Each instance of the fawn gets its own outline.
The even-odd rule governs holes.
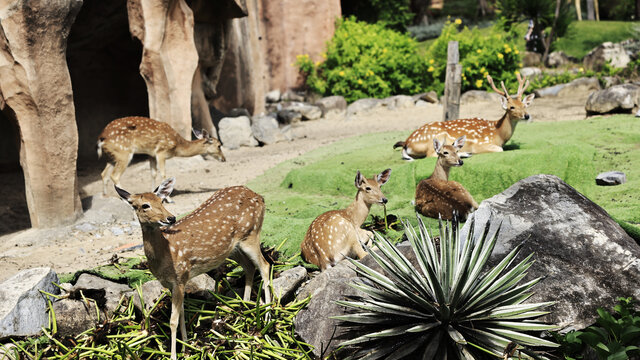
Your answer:
[[[321,270],[325,270],[333,266],[346,257],[354,255],[361,259],[367,254],[360,243],[365,243],[372,237],[372,233],[362,229],[360,227],[368,215],[372,204],[384,205],[388,201],[379,188],[389,180],[391,169],[387,169],[370,179],[365,178],[358,170],[355,180],[355,186],[358,190],[355,199],[351,205],[345,209],[328,211],[318,216],[311,224],[301,245],[302,256],[305,261],[319,266]]]
[[[163,285],[172,291],[172,307],[170,320],[171,334],[171,359],[176,359],[176,333],[179,320],[182,339],[187,339],[183,306],[185,286],[189,279],[218,267],[229,257],[235,260],[243,267],[245,274],[244,300],[249,301],[256,266],[263,280],[267,284],[264,288],[265,302],[270,303],[269,280],[270,266],[262,255],[259,238],[265,211],[264,198],[243,186],[237,186],[225,188],[218,191],[193,212],[176,222],[176,218],[162,206],[162,202],[173,190],[175,179],[166,179],[153,193],[131,194],[115,185],[116,192],[134,208],[142,229],[144,249],[151,272]]]
[[[478,205],[470,194],[460,183],[448,180],[450,168],[462,166],[463,162],[460,158],[457,153],[464,146],[465,140],[465,135],[455,140],[452,146],[441,143],[437,138],[433,139],[434,150],[438,157],[435,168],[431,176],[420,181],[416,188],[415,205],[415,209],[421,214],[428,217],[435,218],[441,217],[442,219],[449,220],[453,218],[454,212],[458,214],[458,218],[464,221],[470,213],[477,209]]]
[[[196,140],[190,141],[183,139],[169,124],[144,117],[124,117],[112,121],[107,125],[99,136],[97,144],[97,151],[99,159],[104,151],[107,159],[106,167],[101,174],[103,182],[103,195],[107,194],[107,184],[109,175],[115,186],[120,186],[120,178],[131,160],[134,154],[146,154],[150,156],[150,162],[152,181],[152,189],[155,184],[158,169],[162,177],[165,178],[165,160],[174,156],[187,157],[198,155],[211,155],[220,161],[224,162],[225,158],[220,148],[221,144],[218,140],[210,136],[205,130],[199,131],[193,130]]]
[[[430,145],[435,137],[444,137],[444,141],[451,141],[466,134],[466,142],[460,155],[466,157],[473,153],[498,152],[503,151],[503,146],[512,136],[518,121],[531,119],[526,109],[532,102],[536,95],[530,94],[522,100],[522,96],[530,82],[518,73],[517,76],[519,83],[517,94],[513,98],[509,95],[503,81],[501,84],[504,91],[500,91],[495,86],[492,79],[488,74],[487,79],[493,90],[501,96],[502,107],[506,112],[499,120],[493,121],[475,118],[469,119],[460,119],[448,121],[428,123],[416,130],[403,142],[397,142],[393,148],[402,147],[402,159],[411,160],[418,158],[439,156]]]

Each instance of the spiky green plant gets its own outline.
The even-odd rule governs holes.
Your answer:
[[[336,318],[360,335],[340,345],[357,345],[350,358],[359,359],[441,359],[458,358],[465,359],[501,357],[508,345],[555,347],[554,343],[525,332],[548,330],[556,327],[534,320],[549,312],[540,310],[553,303],[522,303],[532,295],[529,291],[541,278],[519,284],[533,262],[530,255],[512,267],[520,247],[514,249],[491,269],[484,269],[496,243],[497,232],[489,238],[487,225],[481,236],[474,242],[472,232],[461,243],[458,223],[446,224],[440,221],[440,242],[438,246],[426,229],[424,224],[418,215],[418,233],[409,224],[405,224],[406,234],[419,264],[419,270],[387,240],[378,234],[373,242],[380,250],[368,252],[387,274],[381,273],[356,261],[352,261],[363,280],[352,283],[353,287],[362,291],[367,297],[337,303],[357,311]],[[535,354],[527,351],[520,356],[528,358]]]

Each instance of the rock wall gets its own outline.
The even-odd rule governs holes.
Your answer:
[[[76,166],[78,141],[71,84],[65,56],[67,40],[71,26],[82,4],[81,0],[58,1],[52,0],[32,1],[16,0],[3,3],[0,9],[0,107],[6,116],[15,120],[18,125],[21,137],[20,152],[20,162],[24,172],[26,195],[32,227],[46,227],[72,222],[81,212],[76,173]]]

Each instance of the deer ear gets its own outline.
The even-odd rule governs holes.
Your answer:
[[[154,194],[159,197],[159,198],[164,199],[169,196],[172,192],[175,184],[175,178],[172,177],[165,180],[154,190]]]
[[[391,170],[392,169],[388,168],[376,176],[376,180],[380,186],[384,185],[389,179],[390,177]]]
[[[201,131],[203,137],[208,139],[211,138],[211,137],[207,130],[203,128]]]
[[[131,203],[130,197],[130,193],[123,189],[119,188],[119,187],[114,185],[114,187],[119,196],[124,200],[130,203]]]
[[[531,104],[535,97],[535,95],[536,94],[532,93],[530,94],[524,98],[523,103],[526,106],[524,107],[528,107]]]
[[[501,99],[501,103],[503,110],[507,110],[508,108],[508,100],[505,96],[501,96],[500,101]]]
[[[194,129],[192,129],[192,131],[194,135],[196,138],[197,139],[202,139],[203,137],[203,133],[201,131]]]
[[[439,154],[441,152],[442,146],[443,145],[438,139],[434,137],[433,140],[434,148],[437,154]]]
[[[358,169],[355,180],[355,187],[358,188],[363,184],[365,179],[364,178]]]
[[[464,135],[455,140],[454,144],[453,142],[453,147],[459,150],[464,146],[466,139],[466,135]]]

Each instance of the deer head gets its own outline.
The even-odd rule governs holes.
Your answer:
[[[131,194],[125,190],[114,185],[116,191],[122,199],[126,201],[133,207],[142,227],[152,227],[156,228],[173,224],[176,222],[176,218],[162,205],[162,201],[172,193],[175,182],[175,178],[170,178],[165,180],[155,189],[153,193]]]
[[[391,169],[387,169],[370,179],[365,178],[358,170],[355,180],[355,185],[358,190],[358,193],[362,195],[364,201],[367,205],[376,204],[385,205],[388,201],[388,200],[381,191],[381,186],[385,184],[389,180]]]
[[[453,145],[447,145],[443,142],[441,142],[436,138],[433,139],[434,144],[434,148],[438,156],[438,162],[442,164],[444,168],[462,166],[463,162],[457,153],[464,145],[466,138],[465,134],[454,141]]]
[[[206,158],[207,155],[211,155],[216,159],[222,162],[227,161],[221,149],[222,144],[217,140],[219,139],[214,138],[204,129],[200,130],[192,129],[193,133],[196,138],[196,142],[202,146],[203,150],[203,156]]]
[[[529,80],[526,79],[526,76],[522,76],[517,72],[517,77],[519,84],[517,94],[513,97],[509,95],[507,90],[503,81],[501,81],[502,90],[497,89],[490,75],[487,75],[488,82],[494,91],[500,95],[501,95],[501,103],[503,108],[507,113],[510,119],[517,120],[530,120],[530,115],[526,112],[526,108],[531,104],[536,94],[531,94],[522,99],[523,93],[529,85]]]

